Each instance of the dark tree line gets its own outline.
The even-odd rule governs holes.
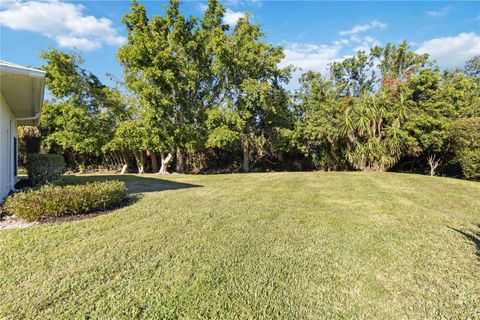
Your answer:
[[[43,148],[48,152],[64,154],[71,168],[104,167],[142,172],[201,172],[287,170],[391,170],[448,174],[474,179],[480,179],[480,57],[473,58],[462,68],[442,72],[426,54],[418,55],[405,43],[372,48],[369,52],[360,51],[354,56],[331,64],[327,75],[309,71],[301,76],[299,89],[291,91],[285,89],[294,67],[280,68],[279,63],[284,58],[283,49],[265,42],[259,25],[252,24],[249,17],[241,18],[233,29],[223,23],[224,9],[217,0],[210,0],[202,18],[181,15],[179,1],[171,0],[163,16],[148,17],[144,6],[134,1],[122,20],[128,32],[128,42],[118,50],[118,59],[124,69],[123,88],[112,88],[102,84],[97,77],[83,68],[81,56],[53,49],[42,53],[47,73],[47,86],[53,98],[45,103],[40,127]],[[26,136],[33,130],[25,128]]]

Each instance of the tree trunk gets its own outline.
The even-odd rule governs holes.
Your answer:
[[[177,148],[176,153],[176,172],[179,173],[184,173],[184,157],[183,153],[180,148]]]
[[[145,160],[143,155],[143,151],[140,151],[138,154],[138,173],[140,174],[145,173],[145,165],[144,167]]]
[[[157,157],[155,152],[149,151],[147,151],[147,155],[150,157],[152,166],[152,172],[158,172],[159,170]]]
[[[437,159],[435,155],[431,155],[433,156],[429,156],[427,160],[430,167],[430,175],[433,176],[435,175],[436,170],[441,163],[442,163],[441,159]]]
[[[115,154],[110,154],[110,158],[112,163],[112,168],[115,168],[119,166],[117,165],[119,165],[115,156]]]
[[[117,165],[122,165],[124,163],[122,159],[123,157],[124,156],[117,154],[119,153],[115,153],[115,157],[116,159]]]
[[[142,151],[139,152],[134,154],[136,159],[138,169],[138,173],[141,174],[145,173],[144,172],[144,155]]]
[[[250,171],[249,164],[249,143],[247,135],[244,134],[242,137],[243,158],[243,172],[247,173]]]
[[[158,173],[159,174],[168,174],[168,165],[172,158],[173,155],[170,151],[166,157],[164,152],[161,152],[161,167]]]
[[[122,154],[120,154],[119,158],[123,165],[121,172],[122,175],[126,173],[128,169],[128,157],[126,153]]]
[[[79,173],[81,174],[85,173],[86,169],[86,167],[85,163],[86,163],[85,157],[82,153],[80,157],[81,159],[81,164],[79,166]]]
[[[117,167],[124,164],[123,163],[121,160],[121,159],[117,153],[118,152],[115,152],[113,153],[114,165]]]

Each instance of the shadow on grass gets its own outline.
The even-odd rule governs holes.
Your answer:
[[[476,247],[477,251],[477,256],[480,260],[480,224],[477,225],[478,230],[473,230],[463,231],[452,227],[446,226],[449,228],[461,234],[462,235]]]
[[[145,176],[131,175],[103,175],[81,176],[66,175],[61,178],[68,184],[77,184],[97,181],[116,180],[125,182],[129,194],[155,192],[169,190],[176,190],[180,189],[202,187],[201,185],[190,184],[186,183],[178,182]]]

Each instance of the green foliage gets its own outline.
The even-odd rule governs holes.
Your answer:
[[[223,148],[239,142],[246,137],[273,136],[276,130],[264,130],[274,128],[274,121],[286,106],[286,94],[280,85],[288,76],[288,70],[279,70],[278,65],[283,58],[282,49],[261,41],[262,34],[258,25],[251,24],[248,18],[241,19],[230,34],[226,31],[230,28],[222,23],[224,8],[216,1],[210,1],[202,19],[191,17],[187,19],[180,13],[179,1],[170,1],[164,16],[147,17],[144,6],[132,1],[131,12],[126,14],[123,19],[129,33],[129,42],[118,51],[119,60],[124,66],[127,86],[138,95],[144,108],[143,121],[146,128],[157,138],[155,150],[169,152],[175,149],[201,150],[204,146]],[[251,139],[248,144],[255,145]]]
[[[109,129],[111,125],[106,119],[104,115],[90,115],[86,109],[74,107],[68,102],[62,102],[55,104],[48,103],[45,103],[41,125],[47,137],[44,141],[45,146],[49,149],[57,145],[64,149],[70,149],[81,155],[99,155],[103,144],[108,141]]]
[[[288,96],[281,84],[287,83],[290,73],[290,68],[280,69],[279,64],[284,57],[282,47],[275,47],[261,40],[262,36],[259,25],[250,24],[248,16],[239,20],[233,31],[227,38],[219,65],[221,72],[219,76],[224,78],[225,97],[221,105],[213,105],[211,110],[208,114],[207,126],[209,130],[209,136],[207,146],[219,147],[242,142],[244,158],[244,171],[249,171],[249,159],[251,151],[261,158],[267,144],[271,146],[275,139],[279,129],[287,126],[291,120],[288,108]],[[259,139],[269,143],[257,143]]]
[[[65,163],[64,159],[61,155],[47,154],[27,154],[26,161],[26,167],[29,179],[34,186],[41,185],[47,183],[51,183],[58,179],[63,172],[65,168]]]
[[[53,96],[52,101],[46,101],[43,108],[40,126],[42,134],[45,138],[43,142],[47,150],[72,154],[73,162],[85,165],[86,158],[94,156],[100,156],[102,152],[101,147],[109,142],[116,120],[124,118],[125,107],[119,93],[116,89],[109,88],[102,84],[96,76],[81,67],[83,60],[79,55],[65,53],[56,49],[52,49],[41,53],[41,58],[47,62],[42,66],[46,73],[46,86]]]
[[[332,64],[330,80],[322,78],[320,74],[309,72],[303,75],[300,82],[301,86],[296,95],[297,118],[294,131],[291,135],[296,147],[311,158],[316,166],[325,169],[338,169],[348,167],[361,170],[386,170],[398,163],[404,157],[419,158],[429,162],[431,175],[443,163],[447,162],[451,154],[448,129],[450,122],[460,117],[478,116],[480,91],[475,79],[459,71],[449,71],[442,74],[428,59],[428,55],[419,55],[411,51],[405,42],[397,46],[388,44],[383,48],[375,47],[368,53],[358,52],[356,56]],[[373,73],[376,65],[380,73]]]
[[[372,54],[368,55],[363,51],[359,51],[356,56],[350,57],[338,62],[332,63],[330,70],[332,79],[335,83],[337,91],[342,96],[358,96],[372,92],[376,79],[374,68],[376,55]],[[378,48],[373,49],[378,51]]]
[[[442,76],[442,85],[439,92],[443,100],[451,106],[453,110],[448,110],[451,118],[474,117],[480,117],[480,76],[473,76],[463,73],[459,70],[453,70],[451,71],[446,71]]]
[[[129,121],[124,121],[119,123],[117,128],[112,139],[108,143],[104,145],[103,149],[106,153],[106,151],[132,151],[136,152],[146,150],[148,149],[147,142],[147,133],[145,128],[139,121],[131,120]]]
[[[25,166],[26,160],[26,155],[30,153],[39,153],[41,145],[41,133],[37,127],[29,126],[18,126],[18,140],[19,144],[18,147],[19,151],[18,158],[20,166]]]
[[[124,182],[114,181],[105,181],[103,182],[96,182],[79,185],[70,185],[64,186],[48,185],[38,188],[14,194],[8,198],[5,203],[5,209],[8,214],[15,215],[28,221],[36,221],[52,217],[59,217],[69,215],[81,214],[99,210],[106,210],[114,207],[120,204],[126,197],[126,188]]]
[[[418,55],[406,42],[375,47],[331,64],[328,77],[309,70],[300,77],[300,89],[290,92],[286,87],[293,71],[293,66],[282,67],[283,49],[267,42],[259,24],[252,23],[249,14],[239,20],[233,28],[223,23],[224,7],[216,0],[210,0],[202,17],[183,15],[179,0],[170,0],[163,13],[149,17],[144,5],[134,0],[122,20],[128,34],[128,42],[118,50],[117,56],[124,70],[124,84],[128,93],[103,85],[97,77],[82,67],[82,58],[77,54],[68,54],[54,49],[41,53],[47,73],[47,85],[54,98],[45,103],[41,124],[44,146],[50,153],[65,153],[68,165],[84,167],[95,161],[110,161],[118,167],[128,166],[134,158],[140,174],[144,171],[145,154],[150,158],[152,171],[166,173],[171,161],[176,161],[177,172],[183,172],[184,165],[200,170],[217,170],[225,166],[239,172],[239,161],[243,158],[243,171],[248,172],[252,167],[269,169],[384,170],[401,168],[404,161],[413,163],[417,172],[441,172],[455,155],[448,127],[458,119],[480,117],[479,57],[471,58],[463,68],[441,72],[426,54]],[[162,160],[160,171],[156,159],[159,154]]]
[[[344,152],[346,143],[337,128],[340,126],[341,113],[345,110],[350,102],[349,100],[340,99],[333,90],[333,82],[323,78],[319,73],[311,72],[306,72],[300,79],[301,86],[296,95],[296,109],[297,119],[295,123],[295,129],[291,131],[290,138],[294,143],[295,147],[299,149],[305,156],[310,156],[316,168],[327,169],[341,169],[347,166]]]
[[[352,106],[346,109],[342,123],[344,132],[347,138],[347,160],[356,168],[362,170],[378,170],[383,171],[393,165],[399,158],[406,147],[407,134],[403,128],[403,122],[399,113],[400,108],[389,100],[383,92],[370,96],[363,96],[354,102]]]
[[[409,45],[404,41],[398,46],[387,43],[384,48],[377,47],[373,49],[371,55],[379,59],[380,80],[382,88],[391,91],[396,91],[401,84],[409,81],[414,76],[423,70],[432,67],[432,63],[428,59],[428,54],[420,55],[410,50]]]
[[[450,141],[455,155],[453,160],[460,165],[464,176],[468,179],[476,180],[480,180],[480,117],[474,118],[463,118],[455,121],[450,125],[449,130]]]
[[[477,82],[480,78],[480,55],[476,55],[476,56],[467,61],[464,68],[466,74],[477,79]]]
[[[138,96],[143,109],[142,120],[145,127],[154,139],[153,149],[164,152],[171,152],[176,148],[182,149],[201,143],[205,136],[203,129],[205,114],[205,101],[214,99],[211,95],[215,90],[211,82],[211,55],[207,55],[211,48],[206,30],[201,30],[195,16],[187,19],[179,12],[179,1],[171,1],[164,16],[155,16],[151,19],[147,19],[145,7],[132,0],[131,11],[122,18],[129,34],[128,43],[118,50],[118,58],[124,67],[126,85]],[[220,23],[223,10],[219,10],[211,3],[210,8],[206,11],[204,25],[213,34],[224,27]],[[220,19],[215,19],[216,14]]]

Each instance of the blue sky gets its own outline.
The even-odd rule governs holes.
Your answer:
[[[293,64],[305,70],[309,69],[324,72],[328,63],[354,54],[356,50],[366,49],[377,44],[396,43],[407,40],[415,51],[430,53],[442,68],[461,66],[465,60],[480,53],[480,2],[399,2],[387,1],[383,2],[305,1],[227,0],[222,2],[226,8],[225,22],[234,25],[237,18],[248,12],[252,13],[253,22],[261,24],[267,40],[274,44],[284,46],[286,56],[282,64]],[[106,76],[108,72],[121,79],[122,70],[116,59],[116,50],[125,41],[126,33],[120,21],[122,16],[129,8],[129,1],[51,1],[47,2],[0,0],[0,30],[1,42],[0,59],[24,65],[37,66],[43,64],[38,55],[39,51],[53,46],[67,51],[75,50],[81,53],[85,60],[85,67],[107,83],[111,83]],[[207,2],[195,1],[185,1],[181,7],[185,15],[200,15]],[[143,1],[147,8],[148,16],[163,14],[164,1]]]

